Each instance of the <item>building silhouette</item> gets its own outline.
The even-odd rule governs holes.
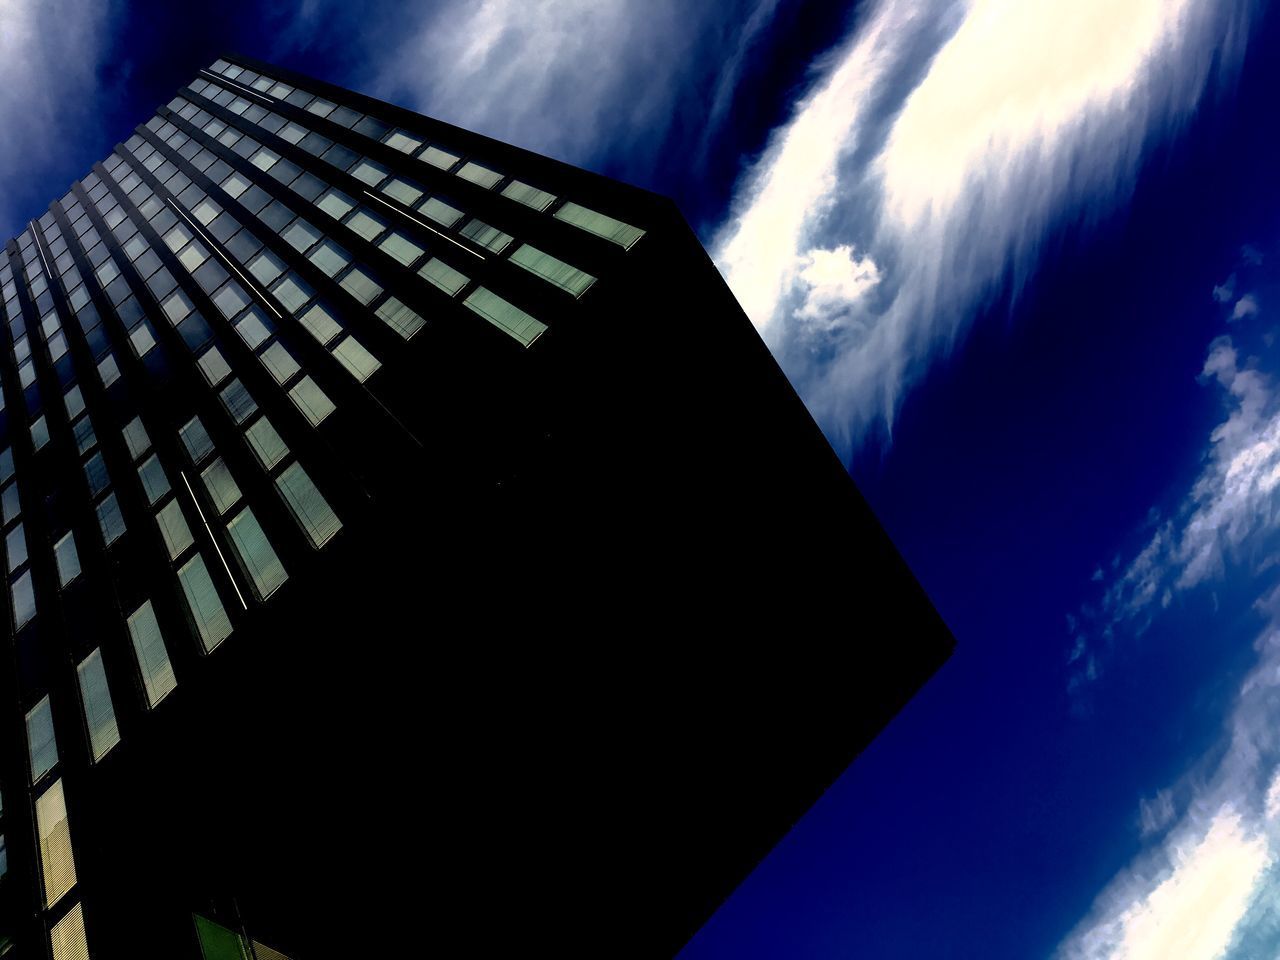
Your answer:
[[[271,65],[230,55],[210,66],[0,251],[0,483],[9,624],[0,661],[0,955],[37,958],[333,957],[454,950],[467,957],[544,949],[561,956],[670,957],[949,654],[953,640],[670,200]]]

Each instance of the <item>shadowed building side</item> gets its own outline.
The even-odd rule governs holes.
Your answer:
[[[673,204],[645,192],[266,64],[230,56],[208,69],[5,250],[0,473],[17,477],[5,534],[20,526],[24,558],[9,557],[11,609],[0,763],[9,872],[0,891],[7,928],[22,956],[44,956],[57,930],[83,936],[89,956],[209,956],[248,945],[300,959],[461,940],[471,953],[545,945],[571,956],[671,957],[951,652],[950,635]],[[48,766],[33,759],[45,725],[44,703],[58,753]],[[74,864],[74,877],[48,896],[53,853]],[[67,575],[64,532],[73,531],[77,574]],[[55,789],[66,799],[60,822],[48,810]],[[69,828],[67,842],[48,840],[54,820]]]

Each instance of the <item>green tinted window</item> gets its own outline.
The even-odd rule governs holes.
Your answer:
[[[463,301],[466,306],[527,347],[533,343],[546,329],[546,325],[485,288],[480,286]]]
[[[595,281],[595,277],[527,244],[523,244],[512,253],[511,261],[576,297],[585,292]]]
[[[571,202],[567,202],[554,213],[554,217],[564,221],[628,249],[644,235],[644,231],[608,216]]]

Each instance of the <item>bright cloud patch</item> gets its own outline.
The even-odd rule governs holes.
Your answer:
[[[1128,193],[1145,148],[1194,109],[1211,76],[1215,56],[1235,63],[1251,0],[1083,0],[919,2],[884,0],[866,19],[742,184],[733,216],[716,243],[715,258],[743,306],[766,337],[827,432],[844,454],[876,420],[891,417],[901,396],[939,350],[950,346],[1006,278],[1019,285],[1033,268],[1044,236],[1065,216],[1097,216]],[[880,293],[874,312],[852,311],[857,330],[813,325],[789,283],[792,264],[808,250],[850,246],[878,265]]]
[[[1103,896],[1103,917],[1082,932],[1060,955],[1071,960],[1161,960],[1213,960],[1224,955],[1255,894],[1259,879],[1274,858],[1265,840],[1251,831],[1236,812],[1226,807],[1214,816],[1203,835],[1178,840],[1166,852],[1166,875],[1145,892],[1140,888],[1152,882],[1140,872],[1122,879],[1118,897]],[[1125,893],[1136,894],[1128,903]]]
[[[652,163],[683,90],[722,90],[697,119],[709,137],[728,112],[728,97],[741,71],[749,45],[769,24],[778,0],[730,0],[716,4],[690,4],[672,0],[561,0],[531,3],[524,0],[445,0],[397,12],[394,43],[390,50],[370,52],[377,67],[372,93],[417,110],[574,163],[589,164],[602,150],[631,160],[639,170]]]
[[[797,318],[829,328],[845,319],[853,308],[860,303],[866,293],[880,282],[880,272],[875,263],[868,258],[859,259],[851,246],[844,245],[832,250],[812,250],[800,259],[796,282],[803,290],[803,301],[796,311]]]
[[[1236,302],[1231,315],[1231,320],[1238,320],[1256,315],[1259,309],[1257,301],[1253,295],[1245,295]]]

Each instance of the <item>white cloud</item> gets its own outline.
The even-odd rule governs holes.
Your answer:
[[[1201,471],[1178,508],[1168,515],[1151,514],[1145,543],[1129,563],[1115,564],[1100,605],[1084,607],[1068,620],[1073,691],[1093,682],[1118,633],[1139,631],[1174,597],[1193,588],[1249,578],[1268,585],[1253,607],[1265,625],[1253,643],[1258,659],[1237,690],[1218,742],[1190,765],[1180,780],[1139,801],[1138,826],[1145,847],[1132,863],[1101,890],[1089,912],[1058,948],[1060,960],[1144,960],[1164,957],[1243,960],[1275,955],[1280,948],[1280,587],[1274,575],[1276,538],[1280,530],[1280,391],[1226,335],[1210,343],[1200,379],[1222,393],[1225,416],[1211,432]],[[1241,622],[1237,614],[1219,622]]]
[[[1019,283],[1032,271],[1042,238],[1065,215],[1097,216],[1126,195],[1146,147],[1193,111],[1217,63],[1236,63],[1252,0],[1045,0],[1033,4],[1007,0],[917,3],[883,0],[865,19],[741,186],[734,214],[716,244],[715,257],[735,293],[843,454],[876,419],[891,416],[900,397],[938,351],[951,345],[1005,276]],[[852,328],[816,331],[797,316],[790,266],[808,249],[851,245],[878,264],[883,277],[878,311]],[[947,27],[930,62],[921,67],[919,49]],[[887,103],[891,91],[906,87],[908,95]]]
[[[1233,273],[1220,285],[1213,287],[1213,296],[1215,300],[1221,303],[1227,303],[1233,300],[1236,281],[1236,274]]]
[[[1117,568],[1098,605],[1083,608],[1078,619],[1083,627],[1072,632],[1073,651],[1085,634],[1087,656],[1077,653],[1070,687],[1074,693],[1098,675],[1118,629],[1141,634],[1158,610],[1169,606],[1176,596],[1224,573],[1231,559],[1253,550],[1274,532],[1280,519],[1280,397],[1273,382],[1248,361],[1243,361],[1231,337],[1223,336],[1211,342],[1200,379],[1215,384],[1223,392],[1227,415],[1211,432],[1203,470],[1173,516],[1153,519],[1149,536],[1131,560]]]
[[[753,36],[767,26],[777,0],[752,0],[723,5],[692,5],[673,0],[654,0],[641,4],[618,0],[558,0],[551,2],[492,0],[455,1],[399,12],[392,49],[379,55],[370,93],[410,108],[573,163],[586,164],[607,148],[612,155],[651,159],[661,147],[679,94],[684,88],[732,88]],[[711,126],[727,113],[727,103],[715,101],[710,115],[699,118]],[[707,56],[707,43],[716,48]]]
[[[109,46],[111,5],[93,0],[0,0],[0,155],[0,183],[21,184],[29,179],[25,174],[34,166],[49,167],[57,162],[65,142],[83,137],[83,126],[97,122],[92,107],[97,89],[97,69]],[[9,223],[13,217],[42,212],[51,197],[13,197],[12,192],[8,198],[0,194],[0,224]],[[38,209],[20,210],[8,206],[19,203],[41,204]],[[69,178],[84,171],[69,171]]]
[[[1255,316],[1259,311],[1259,307],[1255,297],[1251,294],[1246,294],[1237,301],[1231,315],[1231,320],[1239,320],[1248,317]]]
[[[1138,869],[1121,877],[1101,896],[1095,915],[1058,953],[1065,960],[1211,960],[1223,956],[1258,890],[1263,873],[1275,858],[1266,841],[1229,805],[1217,810],[1205,829],[1190,828]],[[1144,873],[1147,869],[1160,871],[1154,878]]]
[[[876,264],[868,258],[858,258],[851,246],[843,245],[831,250],[813,249],[799,259],[793,284],[803,290],[803,301],[796,311],[797,317],[828,329],[842,322],[847,322],[851,312],[859,308],[865,295],[879,283],[880,273]]]

